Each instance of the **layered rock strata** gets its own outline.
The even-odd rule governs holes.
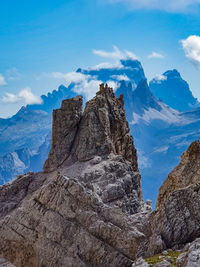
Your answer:
[[[166,180],[160,188],[155,211],[150,216],[150,222],[152,231],[152,235],[150,239],[150,254],[162,251],[163,249],[170,248],[180,248],[187,243],[193,241],[195,238],[200,237],[200,168],[200,141],[194,141],[189,147],[186,152],[183,153],[180,164],[171,172]]]
[[[130,266],[137,257],[143,256],[148,244],[145,238],[148,234],[148,227],[144,227],[148,222],[148,215],[151,209],[149,204],[143,205],[141,186],[141,179],[137,164],[137,157],[123,107],[123,97],[116,98],[111,88],[101,85],[96,97],[87,103],[84,111],[82,114],[82,98],[79,96],[70,100],[63,101],[61,109],[53,111],[52,147],[48,158],[44,166],[44,172],[35,174],[31,173],[19,177],[11,183],[5,185],[0,188],[1,207],[0,212],[0,257],[5,259],[17,266],[114,266]]]

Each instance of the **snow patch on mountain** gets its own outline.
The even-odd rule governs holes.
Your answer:
[[[20,171],[24,171],[26,168],[25,164],[20,160],[17,153],[15,152],[10,153],[12,154],[14,162],[14,164],[16,168],[22,170]]]
[[[180,112],[177,111],[170,108],[163,103],[162,102],[158,102],[161,108],[161,110],[160,111],[156,109],[150,107],[144,110],[143,114],[140,114],[140,115],[134,112],[133,113],[133,119],[131,123],[132,125],[137,124],[139,120],[142,120],[147,123],[145,124],[150,124],[152,120],[159,120],[167,122],[169,124],[173,123],[174,124],[180,124],[188,122],[180,116]]]

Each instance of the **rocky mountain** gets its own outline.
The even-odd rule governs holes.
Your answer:
[[[48,159],[45,164],[43,173],[29,174],[19,177],[11,183],[3,186],[0,193],[1,202],[0,217],[0,255],[17,266],[86,266],[90,265],[95,266],[107,265],[112,266],[131,266],[132,261],[142,248],[136,246],[135,240],[143,239],[139,230],[128,233],[127,229],[132,228],[128,215],[135,213],[142,209],[143,203],[140,174],[138,170],[136,153],[125,116],[122,97],[116,98],[111,88],[101,86],[95,98],[87,103],[84,113],[82,113],[82,97],[77,97],[63,102],[61,109],[54,111],[53,119],[52,146]],[[9,221],[5,224],[8,214],[10,214]],[[63,144],[63,150],[60,155],[59,151]]]
[[[45,163],[43,172],[23,174],[13,181],[0,187],[0,257],[17,267],[28,266],[71,266],[106,266],[110,267],[125,266],[148,266],[155,254],[162,253],[158,262],[152,265],[157,267],[172,266],[190,267],[199,265],[199,244],[200,226],[199,209],[200,205],[199,142],[193,143],[182,157],[182,161],[169,177],[161,189],[155,211],[151,212],[151,201],[143,202],[140,173],[138,169],[137,154],[125,115],[122,96],[116,97],[111,88],[102,84],[95,97],[87,103],[84,112],[82,112],[82,97],[78,96],[62,102],[61,108],[53,112],[52,133],[52,145],[48,158]],[[184,181],[179,188],[179,182],[182,175]],[[167,184],[171,184],[171,178],[175,187],[169,186],[169,192]]]
[[[152,82],[149,87],[142,67],[140,61],[127,59],[122,61],[116,66],[111,66],[101,65],[87,69],[78,69],[77,73],[87,77],[87,82],[83,82],[71,83],[68,87],[62,86],[50,93],[46,96],[42,96],[43,104],[39,105],[29,105],[21,109],[16,115],[9,119],[0,120],[0,139],[1,143],[0,174],[0,183],[2,184],[25,171],[40,171],[45,161],[50,148],[51,125],[52,119],[51,111],[60,107],[62,100],[76,96],[79,89],[83,94],[83,106],[85,105],[86,97],[85,84],[87,84],[87,92],[91,90],[95,91],[96,85],[103,81],[108,81],[114,83],[115,87],[115,92],[118,97],[122,94],[124,95],[124,105],[127,119],[129,123],[130,131],[134,138],[136,147],[138,152],[138,160],[139,166],[143,179],[143,191],[144,199],[151,198],[154,205],[156,201],[156,195],[160,186],[169,173],[179,162],[180,156],[193,141],[200,138],[200,122],[199,118],[200,112],[200,108],[193,109],[188,111],[179,111],[172,108],[162,101],[155,97],[151,90]],[[171,83],[176,84],[177,90],[187,91],[186,95],[191,95],[188,85],[183,88],[182,84],[186,84],[177,71],[168,71],[166,75],[167,79],[160,82],[160,85],[166,82],[166,90],[171,91]],[[24,151],[24,156],[18,157],[22,163],[16,164],[13,156],[18,151]],[[192,103],[191,97],[181,98],[179,99],[184,99],[186,106]],[[95,88],[90,88],[90,82],[95,80]],[[163,166],[160,168],[158,162]]]
[[[168,105],[174,109],[181,111],[186,111],[199,107],[199,103],[196,98],[194,98],[187,82],[183,80],[180,74],[176,69],[167,71],[161,75],[154,78],[150,83],[150,88],[154,95],[159,99],[160,99]]]

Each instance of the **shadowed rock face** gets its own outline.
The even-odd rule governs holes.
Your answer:
[[[51,148],[48,159],[44,165],[44,171],[50,171],[58,168],[65,160],[69,158],[78,127],[82,114],[82,109],[83,101],[81,95],[71,99],[64,100],[62,103],[61,108],[53,111],[52,120],[52,135]]]
[[[147,248],[146,236],[148,231],[147,222],[149,209],[145,210],[143,204],[140,177],[137,165],[137,157],[123,107],[123,97],[116,98],[111,88],[101,85],[96,97],[87,103],[84,113],[82,113],[82,98],[78,96],[72,99],[63,101],[61,109],[53,111],[53,122],[52,145],[48,159],[44,166],[44,172],[35,174],[32,173],[18,177],[15,181],[0,188],[1,207],[0,212],[0,258],[5,258],[16,266],[127,266],[131,266],[133,262],[138,256],[142,256]],[[142,210],[141,214],[137,213]]]
[[[200,141],[194,141],[189,147],[186,152],[183,153],[180,164],[171,172],[166,180],[160,188],[155,211],[151,214],[150,219],[152,232],[153,234],[150,241],[150,246],[154,253],[161,251],[163,249],[173,247],[180,247],[189,242],[193,241],[195,238],[200,236],[200,212],[199,214],[200,206]]]
[[[160,188],[156,206],[158,209],[164,203],[172,192],[178,189],[180,189],[188,186],[195,183],[200,183],[200,141],[194,141],[189,147],[186,152],[183,153],[181,157],[181,161],[179,165],[171,172]]]

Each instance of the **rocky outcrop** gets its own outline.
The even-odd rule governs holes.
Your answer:
[[[162,206],[165,202],[171,193],[178,189],[180,189],[188,186],[195,183],[200,183],[200,141],[194,141],[189,147],[186,152],[183,153],[181,157],[181,161],[179,165],[171,172],[160,188],[156,206],[158,208]]]
[[[63,101],[61,109],[53,111],[52,136],[52,147],[47,161],[44,166],[45,171],[50,171],[57,168],[65,161],[70,165],[77,161],[82,162],[90,160],[96,156],[100,156],[104,158],[112,153],[120,155],[125,159],[131,162],[134,171],[138,171],[136,150],[133,144],[133,139],[129,132],[128,122],[127,122],[123,105],[123,97],[116,98],[111,87],[110,89],[107,85],[101,84],[99,91],[93,99],[86,103],[85,112],[82,115],[82,97],[78,96],[72,99]]]
[[[53,111],[52,120],[52,135],[51,148],[48,159],[44,165],[44,171],[51,171],[57,169],[64,161],[70,157],[71,152],[74,140],[77,133],[78,125],[80,121],[82,113],[82,109],[83,101],[81,95],[71,99],[64,100],[62,103],[61,108]]]
[[[44,171],[40,173],[29,173],[20,176],[12,182],[0,187],[0,258],[5,259],[18,267],[27,266],[33,267],[64,266],[68,267],[101,266],[115,267],[120,266],[149,266],[142,258],[146,258],[169,248],[182,248],[185,244],[194,240],[200,235],[200,217],[199,213],[200,201],[199,162],[200,142],[195,141],[183,155],[181,163],[170,175],[160,190],[156,210],[152,212],[150,200],[143,203],[141,184],[141,178],[137,163],[137,156],[123,108],[123,97],[116,98],[111,88],[102,84],[95,97],[86,104],[85,110],[82,114],[82,98],[79,96],[63,102],[61,108],[53,112],[52,147],[44,167]],[[156,266],[173,266],[170,258],[166,256],[159,261]],[[189,249],[183,260],[184,264],[190,259]]]
[[[5,185],[0,188],[1,207],[0,212],[0,257],[5,259],[17,266],[114,266],[131,266],[136,258],[143,256],[148,244],[146,237],[149,231],[148,222],[148,215],[151,210],[150,201],[143,205],[140,174],[137,165],[137,157],[123,107],[123,97],[116,98],[111,88],[101,85],[96,97],[87,103],[84,113],[82,113],[82,97],[77,97],[63,102],[61,108],[53,113],[52,147],[47,161],[44,166],[44,172],[35,174],[31,173],[19,177],[11,183]]]
[[[60,171],[64,175],[77,179],[94,190],[93,191],[99,195],[103,202],[118,206],[123,210],[132,214],[138,212],[142,204],[141,177],[138,168],[136,150],[133,143],[133,139],[129,132],[129,127],[127,122],[123,105],[123,97],[115,97],[113,90],[106,85],[102,84],[99,91],[93,99],[86,103],[85,111],[82,114],[82,99],[80,96],[63,102],[60,110],[54,110],[53,115],[52,147],[47,161],[44,166],[45,173],[55,169]]]
[[[166,180],[163,184],[160,189],[155,211],[150,216],[150,221],[152,232],[152,236],[150,239],[150,244],[149,248],[150,254],[162,251],[163,249],[170,248],[180,248],[185,244],[192,241],[196,238],[200,236],[200,216],[199,212],[200,206],[200,174],[199,170],[200,162],[200,141],[195,141],[190,146],[186,152],[182,156],[180,164],[171,172]]]
[[[200,238],[198,238],[190,244],[187,245],[187,248],[185,248],[186,252],[182,254],[178,257],[176,266],[179,267],[196,267],[200,266]]]
[[[137,256],[137,254],[141,254],[145,245],[144,233],[134,226],[130,218],[118,209],[110,207],[102,203],[100,199],[90,190],[85,188],[78,182],[63,176],[57,175],[52,181],[41,187],[26,200],[19,208],[14,210],[10,216],[6,216],[0,223],[0,256],[4,257],[17,266],[88,266],[88,264],[95,266],[100,266],[104,265],[113,266],[131,266],[132,262]]]

